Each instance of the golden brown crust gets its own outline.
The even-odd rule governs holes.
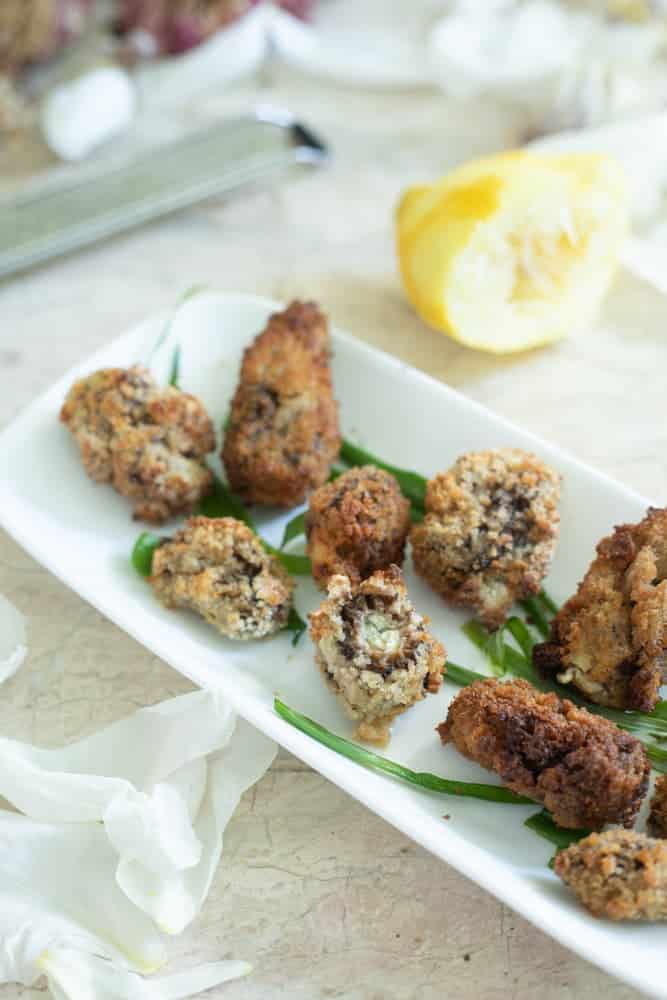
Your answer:
[[[558,535],[560,486],[559,476],[532,454],[517,449],[501,449],[462,455],[448,472],[439,474],[427,484],[426,515],[422,523],[413,526],[410,536],[416,570],[440,595],[453,605],[473,608],[482,622],[492,629],[501,625],[514,601],[538,592],[551,563]]]
[[[534,653],[535,664],[547,673],[556,674],[561,682],[574,684],[593,702],[613,707],[651,711],[659,699],[659,688],[663,680],[667,650],[667,509],[651,509],[639,524],[619,526],[598,544],[596,556],[574,596],[569,599],[552,622],[550,641],[536,647]]]
[[[667,842],[630,830],[613,829],[602,833],[594,833],[560,852],[555,859],[554,869],[561,879],[572,888],[579,900],[592,915],[617,921],[626,920],[667,920]]]
[[[312,494],[306,518],[307,551],[312,563],[312,576],[322,589],[334,574],[345,574],[354,585],[375,571],[403,561],[405,543],[410,526],[410,504],[402,494],[395,478],[387,472],[370,465],[348,470],[333,482],[323,485]]]
[[[337,405],[334,399],[328,355],[328,322],[315,304],[295,301],[283,312],[272,315],[266,328],[245,352],[238,385],[232,402],[229,427],[226,431],[222,455],[230,486],[247,503],[291,507],[303,502],[308,494],[327,480],[330,467],[340,448]]]
[[[148,369],[135,366],[128,369],[104,369],[76,382],[70,390],[61,410],[60,419],[69,429],[77,442],[85,470],[95,482],[111,483],[118,492],[132,500],[135,518],[158,524],[177,514],[190,512],[199,500],[211,490],[213,476],[204,458],[216,446],[213,426],[201,402],[194,397],[172,387],[158,387]]]
[[[159,600],[169,608],[188,608],[199,614],[229,639],[256,639],[279,632],[287,623],[294,586],[293,581],[278,559],[266,552],[259,539],[245,524],[232,518],[215,519],[196,517],[188,520],[184,528],[155,550],[150,581]]]
[[[462,690],[450,704],[447,720],[438,727],[442,743],[452,742],[461,753],[488,769],[495,771],[510,789],[543,804],[552,814],[555,822],[564,827],[598,829],[608,823],[632,824],[647,789],[650,764],[641,742],[606,719],[594,715],[551,693],[542,693],[523,680],[504,681],[490,679],[476,682]]]
[[[386,745],[390,735],[390,725],[394,717],[424,697],[425,692],[435,693],[439,689],[446,659],[445,649],[427,630],[427,619],[417,613],[409,600],[401,571],[396,565],[375,573],[354,587],[346,576],[336,575],[329,580],[327,597],[318,609],[309,616],[311,637],[316,647],[316,660],[327,683],[338,696],[348,716],[358,722],[357,737],[368,742]]]
[[[653,795],[650,802],[650,812],[647,823],[647,828],[649,833],[656,837],[663,838],[667,838],[667,775],[660,775],[656,778]]]

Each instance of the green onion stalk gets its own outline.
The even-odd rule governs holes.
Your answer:
[[[320,743],[368,769],[390,775],[425,790],[452,796],[467,797],[500,803],[519,805],[531,804],[532,800],[520,796],[501,786],[452,780],[427,772],[418,772],[366,749],[355,743],[333,733],[313,720],[291,708],[277,698],[274,701],[274,709],[281,718]]]

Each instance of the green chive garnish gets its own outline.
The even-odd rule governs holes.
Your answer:
[[[256,524],[239,498],[231,492],[228,486],[215,475],[213,490],[201,500],[198,506],[198,513],[205,517],[214,518],[231,517],[244,522],[252,531],[257,532]]]
[[[293,539],[305,534],[305,511],[290,520],[285,527],[280,548],[284,548]]]
[[[340,451],[340,457],[351,466],[373,465],[391,473],[397,480],[404,495],[419,509],[424,510],[427,481],[424,477],[414,472],[402,469],[384,462],[366,450],[344,439]]]
[[[180,361],[181,355],[180,346],[177,345],[174,352],[169,379],[169,385],[176,388],[180,388],[179,382],[180,368]]]
[[[307,631],[307,623],[301,617],[294,606],[290,610],[288,620],[284,629],[292,633],[291,645],[295,647],[298,643],[301,637]]]
[[[533,597],[518,602],[527,616],[529,623],[533,625],[544,639],[548,639],[550,632],[550,625],[537,599]]]
[[[275,711],[281,718],[319,742],[340,754],[369,769],[386,773],[423,789],[449,795],[468,797],[496,802],[522,805],[531,804],[532,800],[519,796],[500,786],[449,780],[428,772],[417,772],[370,751],[353,742],[334,734],[316,722],[289,707],[276,698],[274,702]]]
[[[569,829],[557,826],[554,822],[550,813],[545,809],[525,819],[524,825],[538,835],[556,846],[556,851],[549,861],[548,866],[553,869],[555,858],[559,852],[589,835],[590,831],[586,829]]]
[[[150,532],[143,532],[138,537],[133,547],[131,555],[131,562],[135,570],[143,577],[149,577],[152,572],[152,564],[153,554],[156,549],[165,539]]]

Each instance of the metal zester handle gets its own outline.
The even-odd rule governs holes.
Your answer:
[[[326,160],[328,152],[324,144],[305,127],[283,112],[258,112],[250,116],[215,124],[172,143],[161,145],[121,166],[112,167],[92,177],[50,188],[42,192],[19,195],[0,203],[0,278],[61,254],[87,245],[207,198],[232,191],[246,184],[266,181],[272,176],[298,165],[318,165]]]

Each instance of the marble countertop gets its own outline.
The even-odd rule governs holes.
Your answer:
[[[0,285],[0,427],[68,368],[148,313],[173,302],[180,291],[202,282],[221,289],[251,291],[281,299],[298,296],[318,299],[341,327],[419,367],[658,501],[665,493],[664,371],[667,366],[667,300],[629,276],[621,275],[607,301],[599,327],[587,337],[504,360],[465,350],[425,327],[406,305],[395,270],[391,210],[404,185],[439,174],[462,159],[515,142],[520,125],[496,107],[457,109],[432,92],[363,92],[307,80],[276,66],[259,78],[229,91],[217,103],[220,113],[233,112],[265,97],[288,106],[327,137],[336,153],[331,167],[282,187],[205,205]],[[235,1000],[410,1000],[477,998],[627,1000],[637,994],[566,951],[460,875],[432,857],[285,752],[280,754],[271,771],[244,799],[227,832],[223,859],[204,911],[186,933],[171,942],[172,970],[219,957],[247,958],[256,968],[249,978],[212,991],[209,996]],[[149,653],[73,594],[0,533],[0,588],[28,617],[30,654],[21,672],[1,688],[0,733],[49,745],[72,741],[140,707],[188,690],[191,684]],[[21,997],[20,987],[0,987],[0,1000]]]

